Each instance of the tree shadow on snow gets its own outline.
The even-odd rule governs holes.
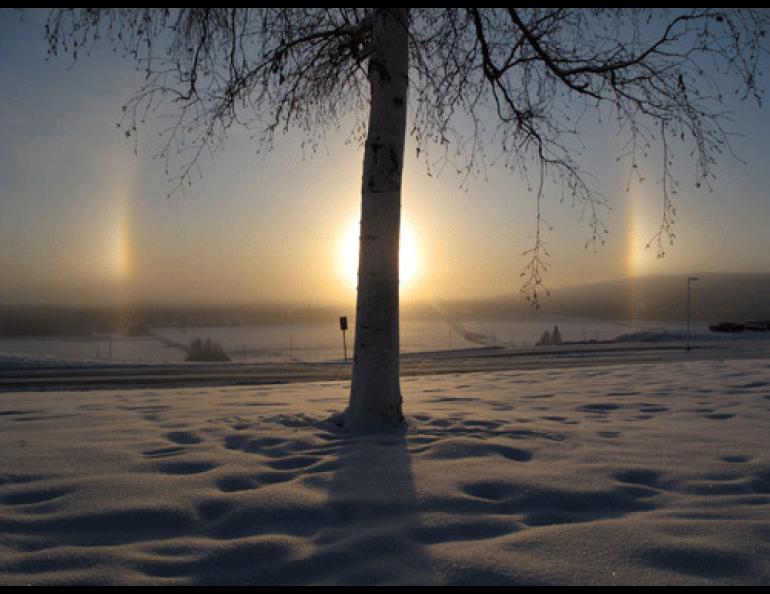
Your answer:
[[[410,455],[407,449],[407,429],[364,436],[345,435],[341,440],[338,469],[330,484],[327,508],[329,524],[316,541],[323,548],[319,554],[328,566],[338,568],[330,582],[352,584],[390,584],[394,583],[429,584],[433,582],[430,559],[424,546],[413,537],[421,528],[418,499],[413,476]]]

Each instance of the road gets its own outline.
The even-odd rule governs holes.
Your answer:
[[[351,364],[339,362],[312,363],[245,364],[241,363],[125,364],[78,365],[0,369],[0,392],[19,391],[166,388],[233,385],[237,386],[319,381],[342,381],[350,379]],[[401,360],[401,376],[558,368],[711,360],[718,361],[738,358],[770,359],[770,340],[739,340],[695,343],[691,351],[686,351],[681,343],[623,343],[567,344],[556,347],[535,347],[526,349],[486,348],[403,354]]]

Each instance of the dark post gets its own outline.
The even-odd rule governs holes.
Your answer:
[[[348,328],[348,321],[346,316],[339,317],[339,322],[340,328],[342,332],[343,342],[343,346],[344,362],[348,362],[347,361],[346,332]]]

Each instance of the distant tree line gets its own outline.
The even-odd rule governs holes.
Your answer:
[[[165,305],[104,306],[66,306],[0,305],[0,337],[85,336],[119,331],[136,334],[147,328],[264,325],[293,323],[328,322],[336,329],[338,316],[347,312],[331,306],[254,304],[250,305]],[[660,321],[682,320],[686,318],[685,286],[687,274],[643,277],[555,290],[540,314],[603,319],[636,319]],[[711,323],[770,319],[770,273],[699,273],[700,282],[693,293],[693,319]],[[509,295],[497,298],[483,299],[447,300],[429,303],[404,303],[401,312],[402,320],[430,320],[443,321],[529,319],[534,315],[530,307],[515,296]]]
[[[312,322],[330,319],[335,324],[339,313],[337,308],[313,306],[233,305],[135,305],[127,307],[121,306],[69,306],[8,305],[0,307],[0,337],[86,336],[116,332],[123,332],[130,335],[146,335],[150,328],[169,327],[185,328],[189,327],[262,325]]]
[[[0,336],[13,338],[53,336],[85,336],[113,331],[117,326],[114,313],[110,310],[98,308],[84,308],[49,306],[5,306],[0,308]]]

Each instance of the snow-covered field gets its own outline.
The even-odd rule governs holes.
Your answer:
[[[80,362],[145,363],[181,363],[186,355],[184,348],[197,338],[210,338],[220,343],[235,363],[313,362],[341,360],[344,355],[338,320],[334,318],[325,323],[287,324],[223,327],[152,328],[150,335],[138,337],[119,333],[79,337],[54,337],[0,338],[0,369],[18,361],[68,360],[72,363]],[[400,329],[400,348],[402,353],[460,349],[484,346],[500,346],[520,348],[534,345],[545,331],[558,324],[564,341],[609,340],[619,336],[645,332],[651,333],[656,340],[666,340],[666,333],[682,332],[683,323],[639,322],[612,321],[582,318],[549,318],[544,320],[442,322],[438,321],[402,321]],[[709,330],[702,325],[696,328],[701,335]]]
[[[7,584],[509,584],[767,584],[770,580],[770,358],[525,370],[406,377],[402,382],[409,428],[404,432],[363,437],[347,435],[327,419],[346,405],[346,383],[333,382],[260,387],[0,393],[0,584]]]

